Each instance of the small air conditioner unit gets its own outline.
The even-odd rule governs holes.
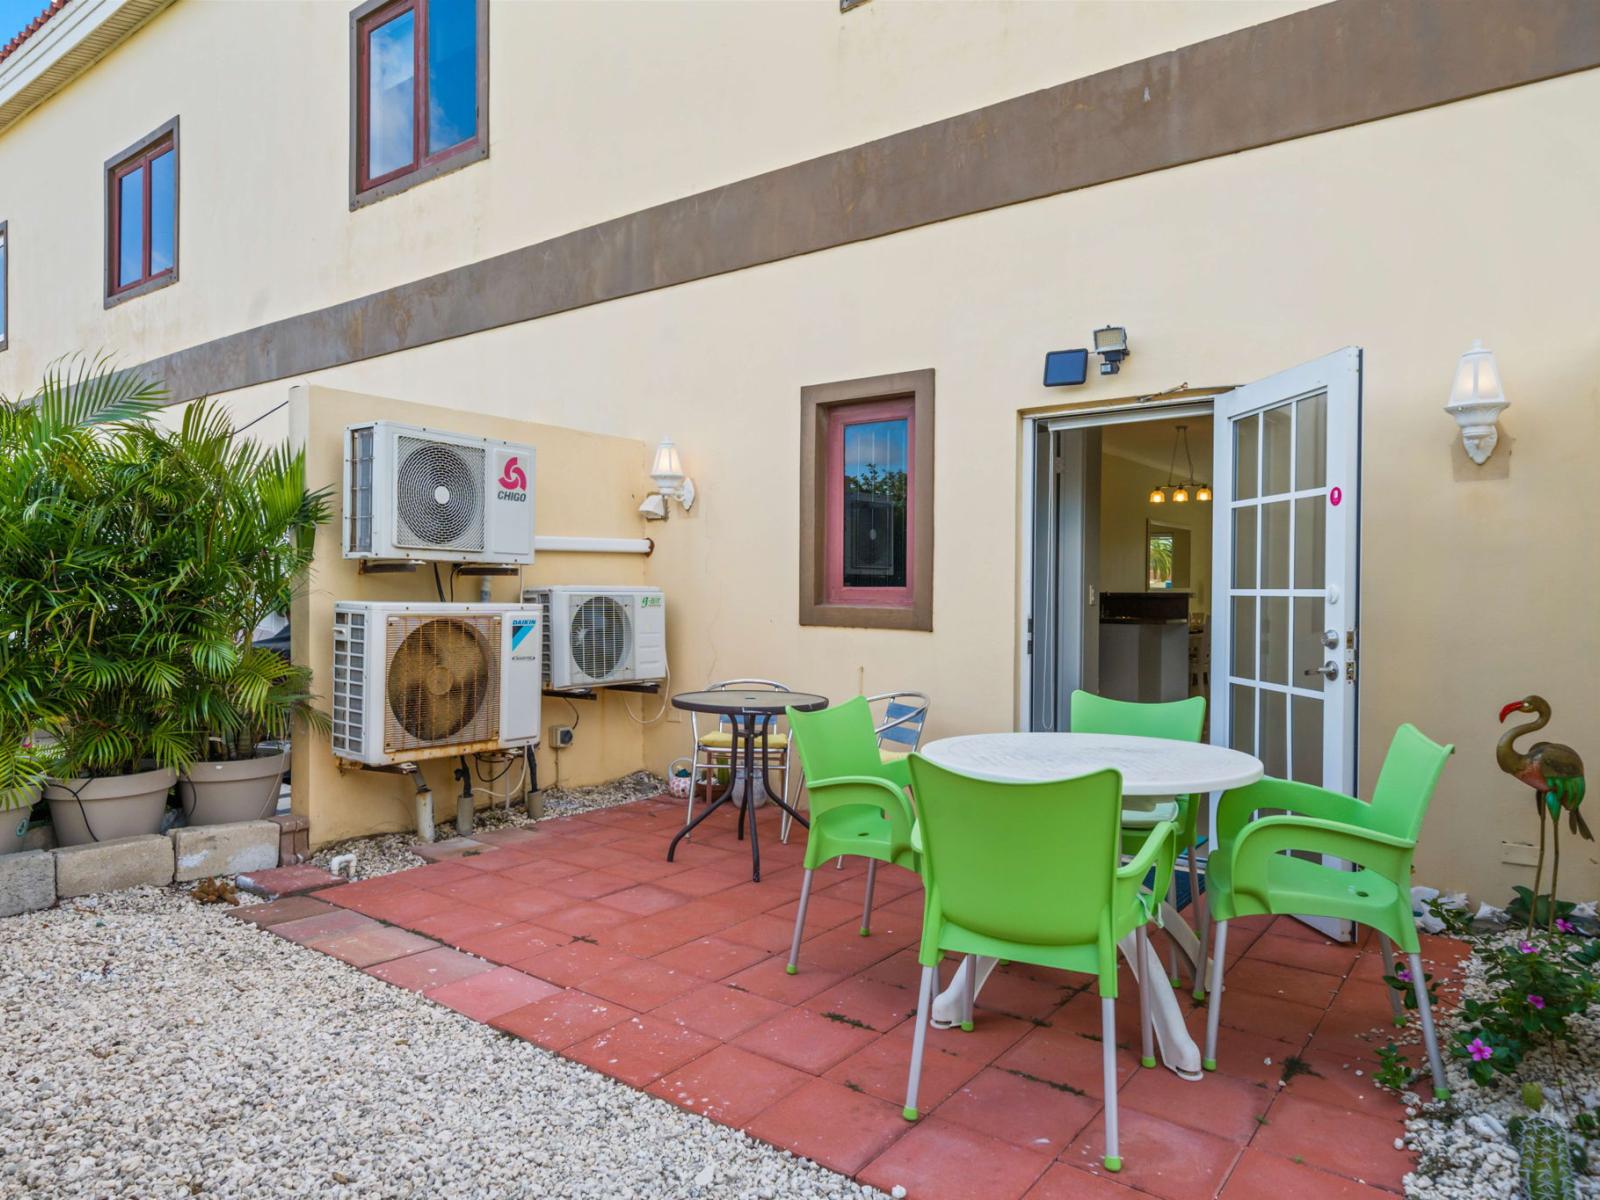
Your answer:
[[[337,602],[334,615],[334,675],[332,693],[332,745],[336,756],[374,766],[436,757],[523,747],[539,741],[543,642],[543,612],[539,605],[362,602]]]
[[[664,597],[661,589],[648,587],[559,586],[524,590],[523,600],[543,605],[546,616],[544,659],[545,685],[552,690],[573,690],[618,684],[657,681],[667,676]]]
[[[343,553],[345,558],[528,565],[533,559],[535,448],[494,439],[472,437],[385,421],[348,426],[345,435]]]

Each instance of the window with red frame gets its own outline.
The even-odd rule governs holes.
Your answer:
[[[895,399],[833,406],[828,412],[826,434],[824,557],[824,599],[827,604],[911,606],[914,575],[915,417],[913,398]]]
[[[177,277],[178,152],[176,129],[169,126],[108,167],[108,248],[107,299],[116,299],[156,287]]]
[[[398,181],[403,187],[480,155],[487,139],[483,130],[486,70],[483,54],[487,6],[484,0],[378,0],[355,11],[355,194],[359,196]]]

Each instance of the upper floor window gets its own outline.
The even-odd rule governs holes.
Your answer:
[[[487,0],[372,0],[353,12],[352,207],[382,197],[487,155]]]
[[[6,350],[9,344],[8,305],[9,269],[8,250],[8,223],[0,220],[0,351]]]
[[[106,302],[108,306],[176,281],[178,265],[178,122],[176,118],[107,162],[107,231]]]

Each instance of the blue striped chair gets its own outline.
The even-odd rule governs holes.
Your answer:
[[[906,758],[919,747],[930,703],[929,698],[923,692],[899,691],[866,697],[874,712],[874,728],[881,757],[886,763]],[[788,842],[791,820],[786,813],[781,828],[781,841]]]
[[[733,761],[733,734],[729,717],[719,715],[712,724],[709,715],[690,712],[694,748],[685,824],[692,823],[696,799],[702,788],[709,795],[721,777],[731,782],[739,764]],[[790,792],[790,749],[788,732],[779,730],[775,718],[769,730],[765,758],[758,745],[755,754],[759,771],[780,773],[782,780],[781,794],[788,800]],[[740,678],[714,682],[702,690],[715,691],[739,688],[760,688],[786,692],[793,690],[779,681],[754,678]],[[783,832],[786,841],[789,818],[785,812]],[[710,727],[702,730],[702,721]]]

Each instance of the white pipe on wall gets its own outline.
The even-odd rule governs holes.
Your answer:
[[[581,537],[570,536],[535,536],[534,541],[535,552],[610,553],[650,555],[654,545],[652,538]]]

